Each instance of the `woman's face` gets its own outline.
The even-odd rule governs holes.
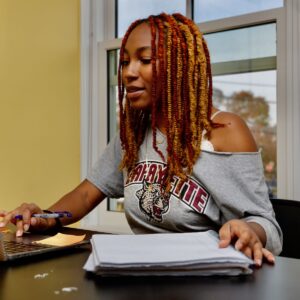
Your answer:
[[[146,22],[139,25],[131,32],[125,45],[124,54],[124,59],[122,63],[122,80],[126,90],[127,98],[132,108],[139,109],[147,109],[151,107],[151,96],[152,76],[151,53],[151,33],[149,25]]]

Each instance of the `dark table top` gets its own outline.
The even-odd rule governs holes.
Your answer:
[[[90,246],[85,246],[80,249],[73,249],[65,252],[30,258],[25,260],[6,263],[0,265],[0,300],[34,300],[39,299],[43,300],[54,299],[95,299],[116,300],[120,299],[136,300],[159,299],[174,300],[203,299],[208,300],[215,299],[246,300],[250,299],[293,300],[300,298],[300,260],[288,258],[277,257],[275,266],[264,264],[262,268],[254,270],[253,274],[237,277],[126,277],[104,278],[87,273],[82,268],[90,254]],[[67,288],[67,291],[62,290]]]

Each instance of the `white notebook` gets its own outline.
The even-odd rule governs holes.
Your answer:
[[[99,275],[110,276],[116,276],[123,275],[127,276],[156,275],[171,276],[196,275],[232,275],[248,274],[252,273],[251,266],[255,263],[242,253],[236,250],[231,246],[224,248],[219,248],[218,244],[219,242],[218,234],[212,230],[205,232],[183,233],[154,234],[122,235],[95,234],[91,239],[92,251],[84,267],[85,271],[93,272]]]

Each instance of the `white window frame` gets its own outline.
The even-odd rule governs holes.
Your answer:
[[[282,8],[248,14],[199,24],[202,32],[208,33],[238,28],[242,26],[256,25],[273,21],[277,22],[277,167],[278,198],[300,200],[300,137],[298,133],[300,129],[300,8],[300,0],[288,0]],[[85,178],[87,173],[107,143],[107,65],[106,54],[108,50],[120,47],[121,39],[114,39],[114,25],[115,15],[114,10],[115,0],[81,0],[81,117],[81,179]],[[123,213],[107,211],[107,205],[106,200],[80,222],[83,227],[112,232],[130,232]],[[186,0],[188,7],[187,12],[190,17],[191,11],[190,0]]]

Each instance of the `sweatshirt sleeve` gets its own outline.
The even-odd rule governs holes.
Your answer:
[[[267,238],[265,247],[277,256],[282,251],[282,232],[278,223],[275,218],[275,214],[269,198],[267,186],[265,182],[261,157],[260,152],[240,153],[203,152],[201,154],[201,161],[200,166],[205,172],[202,177],[202,181],[210,191],[213,198],[221,212],[221,220],[222,224],[231,219],[243,219],[248,222],[256,222],[264,228]]]
[[[91,182],[103,192],[106,196],[118,198],[124,196],[124,189],[123,172],[119,168],[121,161],[122,156],[122,152],[119,135],[117,134],[110,142],[106,147],[101,155],[92,168],[92,170],[88,173],[87,180]]]

